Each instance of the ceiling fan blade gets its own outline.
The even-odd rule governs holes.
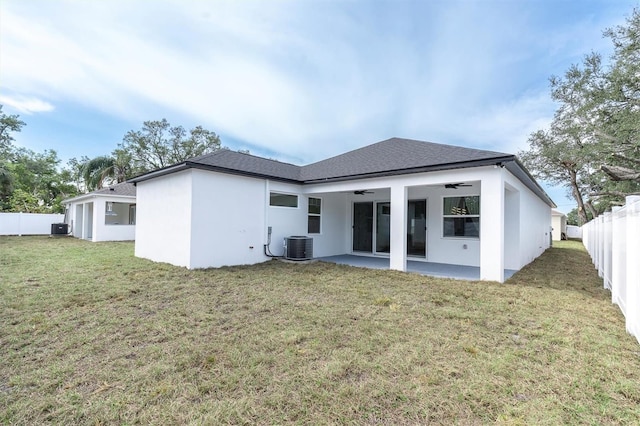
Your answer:
[[[462,183],[451,183],[449,184],[445,184],[444,187],[448,189],[458,189],[458,187],[470,187],[474,185]]]

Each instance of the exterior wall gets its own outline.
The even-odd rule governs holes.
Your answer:
[[[521,268],[520,253],[521,236],[520,234],[521,212],[521,192],[505,183],[505,206],[504,229],[504,269],[517,270]]]
[[[306,228],[304,234],[313,238],[314,257],[322,257],[343,254],[348,252],[351,239],[351,221],[349,217],[351,209],[347,194],[341,193],[333,193],[329,194],[320,194],[313,196],[321,199],[321,230],[320,234],[308,234]],[[305,213],[305,227],[307,218]],[[308,196],[304,196],[306,201]]]
[[[64,220],[64,214],[22,213],[0,213],[0,235],[49,235],[51,232],[51,225],[55,223],[62,223]]]
[[[252,264],[268,260],[263,251],[263,245],[266,241],[265,228],[265,203],[269,202],[265,195],[265,181],[260,179],[198,170],[192,170],[192,217],[191,240],[189,268],[219,267],[229,265]]]
[[[265,200],[264,205],[266,218],[265,237],[266,244],[266,234],[268,225],[272,227],[272,232],[270,250],[273,255],[279,256],[284,254],[283,244],[284,238],[295,235],[302,236],[307,236],[307,229],[308,198],[302,194],[302,190],[300,185],[294,185],[280,182],[268,181],[263,184],[265,193],[264,198]],[[269,206],[269,196],[270,192],[276,192],[285,194],[298,195],[298,208],[289,207]],[[314,240],[314,256],[317,257],[316,250],[316,235],[310,235]]]
[[[444,237],[443,207],[444,197],[473,196],[480,195],[478,182],[473,182],[473,187],[460,187],[456,189],[447,189],[442,185],[426,187],[413,187],[409,189],[408,199],[427,199],[427,255],[426,260],[430,262],[455,264],[475,266],[479,266],[480,256],[479,238],[464,238],[460,237],[452,238]]]
[[[185,171],[137,183],[137,214],[135,230],[135,256],[159,262],[165,262],[180,266],[190,267],[192,216],[192,171]]]
[[[427,200],[427,248],[425,261],[474,266],[480,266],[483,279],[503,280],[502,268],[519,269],[540,255],[550,244],[551,208],[505,169],[490,166],[303,186],[267,180],[193,169],[138,183],[138,205],[136,237],[136,256],[193,268],[217,267],[227,265],[250,264],[268,260],[262,249],[268,238],[268,226],[272,229],[270,250],[275,255],[283,255],[283,238],[293,235],[307,235],[308,196],[322,199],[321,233],[309,235],[314,238],[314,258],[352,252],[353,203],[357,201],[389,202],[394,188],[396,199]],[[452,238],[443,236],[443,203],[445,197],[481,195],[480,238]],[[269,206],[270,191],[298,195],[298,207]],[[392,230],[391,255],[395,254],[396,269],[401,269],[407,256],[397,256],[402,245],[406,251],[406,239],[395,238]],[[445,183],[464,182],[472,186],[447,189]],[[373,190],[372,194],[355,195],[354,190]],[[395,209],[401,213],[406,217],[406,209]],[[94,211],[95,215],[104,214],[104,202],[101,213]],[[402,230],[397,223],[393,229]]]
[[[517,253],[519,253],[518,260],[514,259],[510,269],[518,270],[532,261],[543,253],[551,244],[550,236],[551,228],[551,207],[543,201],[513,175],[506,173],[506,183],[512,188],[519,193],[520,202],[519,229],[519,235],[520,243]],[[510,238],[506,234],[505,239]]]
[[[552,214],[552,229],[553,227],[552,236],[553,241],[560,241],[563,233],[566,235],[566,215],[560,215]]]
[[[321,234],[308,234],[308,196],[302,193],[302,186],[247,177],[193,169],[189,171],[138,183],[137,193],[138,203],[136,241],[136,256],[193,268],[219,267],[229,265],[252,264],[270,260],[264,253],[264,245],[268,239],[267,228],[272,227],[270,251],[277,256],[284,254],[283,243],[285,237],[296,235],[308,235],[314,239],[314,257],[319,257],[345,253],[347,240],[344,233],[351,227],[344,220],[347,207],[346,194],[323,194],[314,196],[322,199]],[[282,207],[268,205],[270,192],[298,195],[298,208]],[[165,206],[165,200],[172,200],[173,206]]]

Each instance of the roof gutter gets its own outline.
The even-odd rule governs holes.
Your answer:
[[[191,168],[188,166],[189,162],[184,162],[178,164],[166,167],[149,172],[132,178],[126,181],[132,183],[135,185],[140,182],[180,171]]]
[[[509,164],[506,165],[508,170],[544,201],[552,208],[557,208],[557,206],[545,191],[539,184],[515,155],[513,161],[514,167]],[[514,168],[517,166],[517,169]]]
[[[357,175],[342,176],[319,179],[304,180],[303,184],[315,184],[353,180],[360,179],[395,176],[400,175],[448,170],[464,168],[499,165],[515,160],[515,156],[510,155],[508,156],[491,158],[491,159],[476,160],[419,167],[393,170],[387,171],[368,173]]]

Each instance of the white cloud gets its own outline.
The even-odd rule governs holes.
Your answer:
[[[54,106],[48,102],[34,97],[20,96],[12,96],[0,95],[0,104],[8,106],[22,113],[29,114],[41,112],[48,112],[54,110]]]
[[[589,27],[577,21],[564,31],[555,28],[549,39],[532,14],[537,5],[506,2],[413,2],[389,3],[269,1],[268,7],[258,1],[186,1],[24,2],[7,0],[2,3],[0,88],[62,102],[71,102],[134,122],[177,115],[253,146],[281,154],[281,158],[297,162],[310,162],[395,135],[514,152],[521,148],[530,132],[549,123],[554,108],[548,99],[546,79],[567,49],[568,39],[588,40]],[[600,27],[590,37],[600,39]]]

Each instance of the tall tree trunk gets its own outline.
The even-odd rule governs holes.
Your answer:
[[[588,202],[585,202],[585,206],[592,216],[592,218],[596,218],[598,216],[598,212],[597,211],[593,206],[593,205],[590,201],[586,201]]]
[[[573,195],[578,205],[578,216],[580,225],[584,224],[588,222],[588,218],[585,209],[585,204],[577,183],[577,175],[576,170],[570,169],[568,170],[570,177],[570,183]]]

